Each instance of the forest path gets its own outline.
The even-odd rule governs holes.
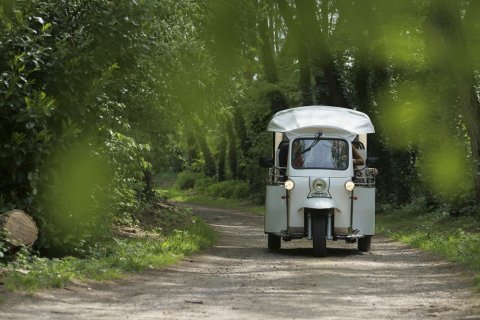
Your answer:
[[[213,208],[194,205],[194,212],[214,226],[219,235],[217,244],[172,266],[159,270],[150,270],[113,283],[73,284],[63,289],[48,290],[30,295],[18,294],[8,298],[0,308],[0,319],[247,319],[480,319],[480,297],[473,293],[472,275],[460,267],[381,236],[374,236],[371,253],[358,253],[355,245],[348,245],[343,242],[328,242],[327,258],[312,258],[311,241],[300,241],[282,242],[282,250],[273,253],[266,248],[266,237],[263,233],[263,217],[249,213],[235,210]]]

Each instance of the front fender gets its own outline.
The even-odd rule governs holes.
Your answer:
[[[342,212],[341,211],[336,201],[330,198],[309,198],[307,199],[306,199],[304,208],[317,209],[331,209],[333,208],[340,212]]]

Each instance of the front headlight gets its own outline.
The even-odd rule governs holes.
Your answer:
[[[322,179],[315,179],[313,182],[312,186],[315,191],[320,192],[324,191],[326,187],[326,182]]]
[[[345,186],[346,190],[350,192],[354,190],[355,186],[355,183],[352,181],[347,181],[345,184]]]
[[[293,189],[295,185],[293,181],[291,180],[287,180],[284,185],[286,190],[287,190],[289,191]]]

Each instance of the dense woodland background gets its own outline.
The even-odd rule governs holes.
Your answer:
[[[86,0],[1,0],[0,12],[0,210],[24,209],[33,216],[40,228],[39,248],[49,254],[74,253],[108,233],[113,222],[129,223],[133,211],[140,210],[154,193],[155,184],[167,173],[178,173],[181,188],[195,187],[201,191],[248,198],[253,202],[263,202],[265,171],[257,165],[258,157],[270,154],[271,134],[264,131],[271,116],[282,109],[311,104],[350,107],[366,113],[371,117],[377,132],[369,138],[369,156],[379,157],[378,200],[383,210],[416,202],[420,214],[433,209],[453,215],[479,215],[480,189],[480,104],[478,90],[480,63],[480,1],[419,0],[401,1],[367,0]]]

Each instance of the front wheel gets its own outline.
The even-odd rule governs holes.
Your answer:
[[[273,234],[268,234],[268,248],[272,250],[276,250],[280,249],[281,245],[281,238]]]
[[[326,257],[326,243],[327,221],[327,216],[318,214],[320,215],[312,215],[312,222],[313,244],[313,250],[314,256],[319,257]]]
[[[368,236],[364,236],[364,238],[359,238],[358,241],[358,251],[363,252],[367,252],[371,250],[371,242],[372,236],[370,235],[366,235]]]

